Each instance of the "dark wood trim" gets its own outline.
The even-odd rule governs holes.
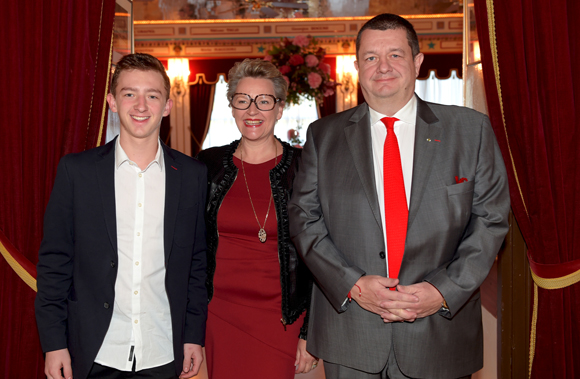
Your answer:
[[[487,277],[482,284],[480,288],[481,296],[481,301],[482,305],[494,318],[498,318],[498,274],[498,259],[497,257]]]
[[[531,294],[533,283],[530,273],[527,255],[527,248],[520,230],[511,211],[509,217],[510,229],[498,258],[497,304],[498,310],[498,378],[505,379],[513,379],[528,378],[529,335],[531,314]]]

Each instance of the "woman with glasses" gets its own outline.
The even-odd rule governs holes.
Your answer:
[[[251,378],[294,378],[295,373],[307,372],[316,367],[318,360],[306,352],[307,313],[312,285],[311,274],[299,257],[290,239],[287,206],[291,193],[293,180],[300,161],[300,150],[274,137],[274,125],[282,117],[288,84],[272,63],[258,59],[247,59],[235,64],[228,74],[228,98],[241,138],[228,145],[204,150],[197,157],[208,166],[208,202],[206,207],[208,276],[206,284],[210,301],[208,309],[206,351],[209,379]]]

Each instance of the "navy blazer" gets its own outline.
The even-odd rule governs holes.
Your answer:
[[[106,334],[112,317],[115,294],[114,290],[118,263],[117,247],[114,175],[115,161],[115,140],[103,146],[76,154],[69,154],[61,159],[52,193],[45,213],[43,241],[40,248],[37,269],[38,291],[35,302],[36,318],[43,352],[67,348],[71,356],[73,373],[76,379],[83,379],[87,377]],[[170,306],[176,374],[182,373],[183,343],[204,344],[207,312],[206,271],[206,250],[204,212],[207,170],[203,163],[169,148],[162,143],[166,176],[164,227],[164,250],[166,270],[165,284]]]

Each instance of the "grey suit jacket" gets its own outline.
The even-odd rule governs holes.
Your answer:
[[[379,316],[363,309],[355,302],[343,304],[348,293],[361,275],[387,275],[384,254],[385,248],[373,168],[369,112],[367,104],[315,121],[308,130],[301,169],[295,180],[293,196],[289,206],[292,239],[316,280],[312,301],[308,349],[324,360],[368,372],[379,372],[384,368],[392,345],[401,371],[410,377],[447,378],[469,375],[483,366],[483,349],[480,298],[478,288],[489,272],[508,229],[509,198],[506,171],[489,119],[484,115],[467,108],[428,103],[418,99],[412,184],[406,245],[399,278],[402,285],[427,281],[435,286],[448,302],[450,312],[441,312],[413,322],[385,324]],[[456,177],[468,179],[457,184]]]

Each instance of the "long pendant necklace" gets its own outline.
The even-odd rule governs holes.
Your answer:
[[[243,159],[243,153],[240,147],[240,158],[242,165],[242,169],[246,187],[247,191],[250,201],[251,206],[257,222],[260,228],[258,235],[260,242],[265,243],[267,238],[267,235],[265,229],[266,224],[268,217],[273,196],[270,190],[270,197],[269,201],[268,208],[265,218],[264,225],[262,226],[259,221],[254,207],[246,177]],[[275,167],[277,164],[277,145],[275,142]]]

